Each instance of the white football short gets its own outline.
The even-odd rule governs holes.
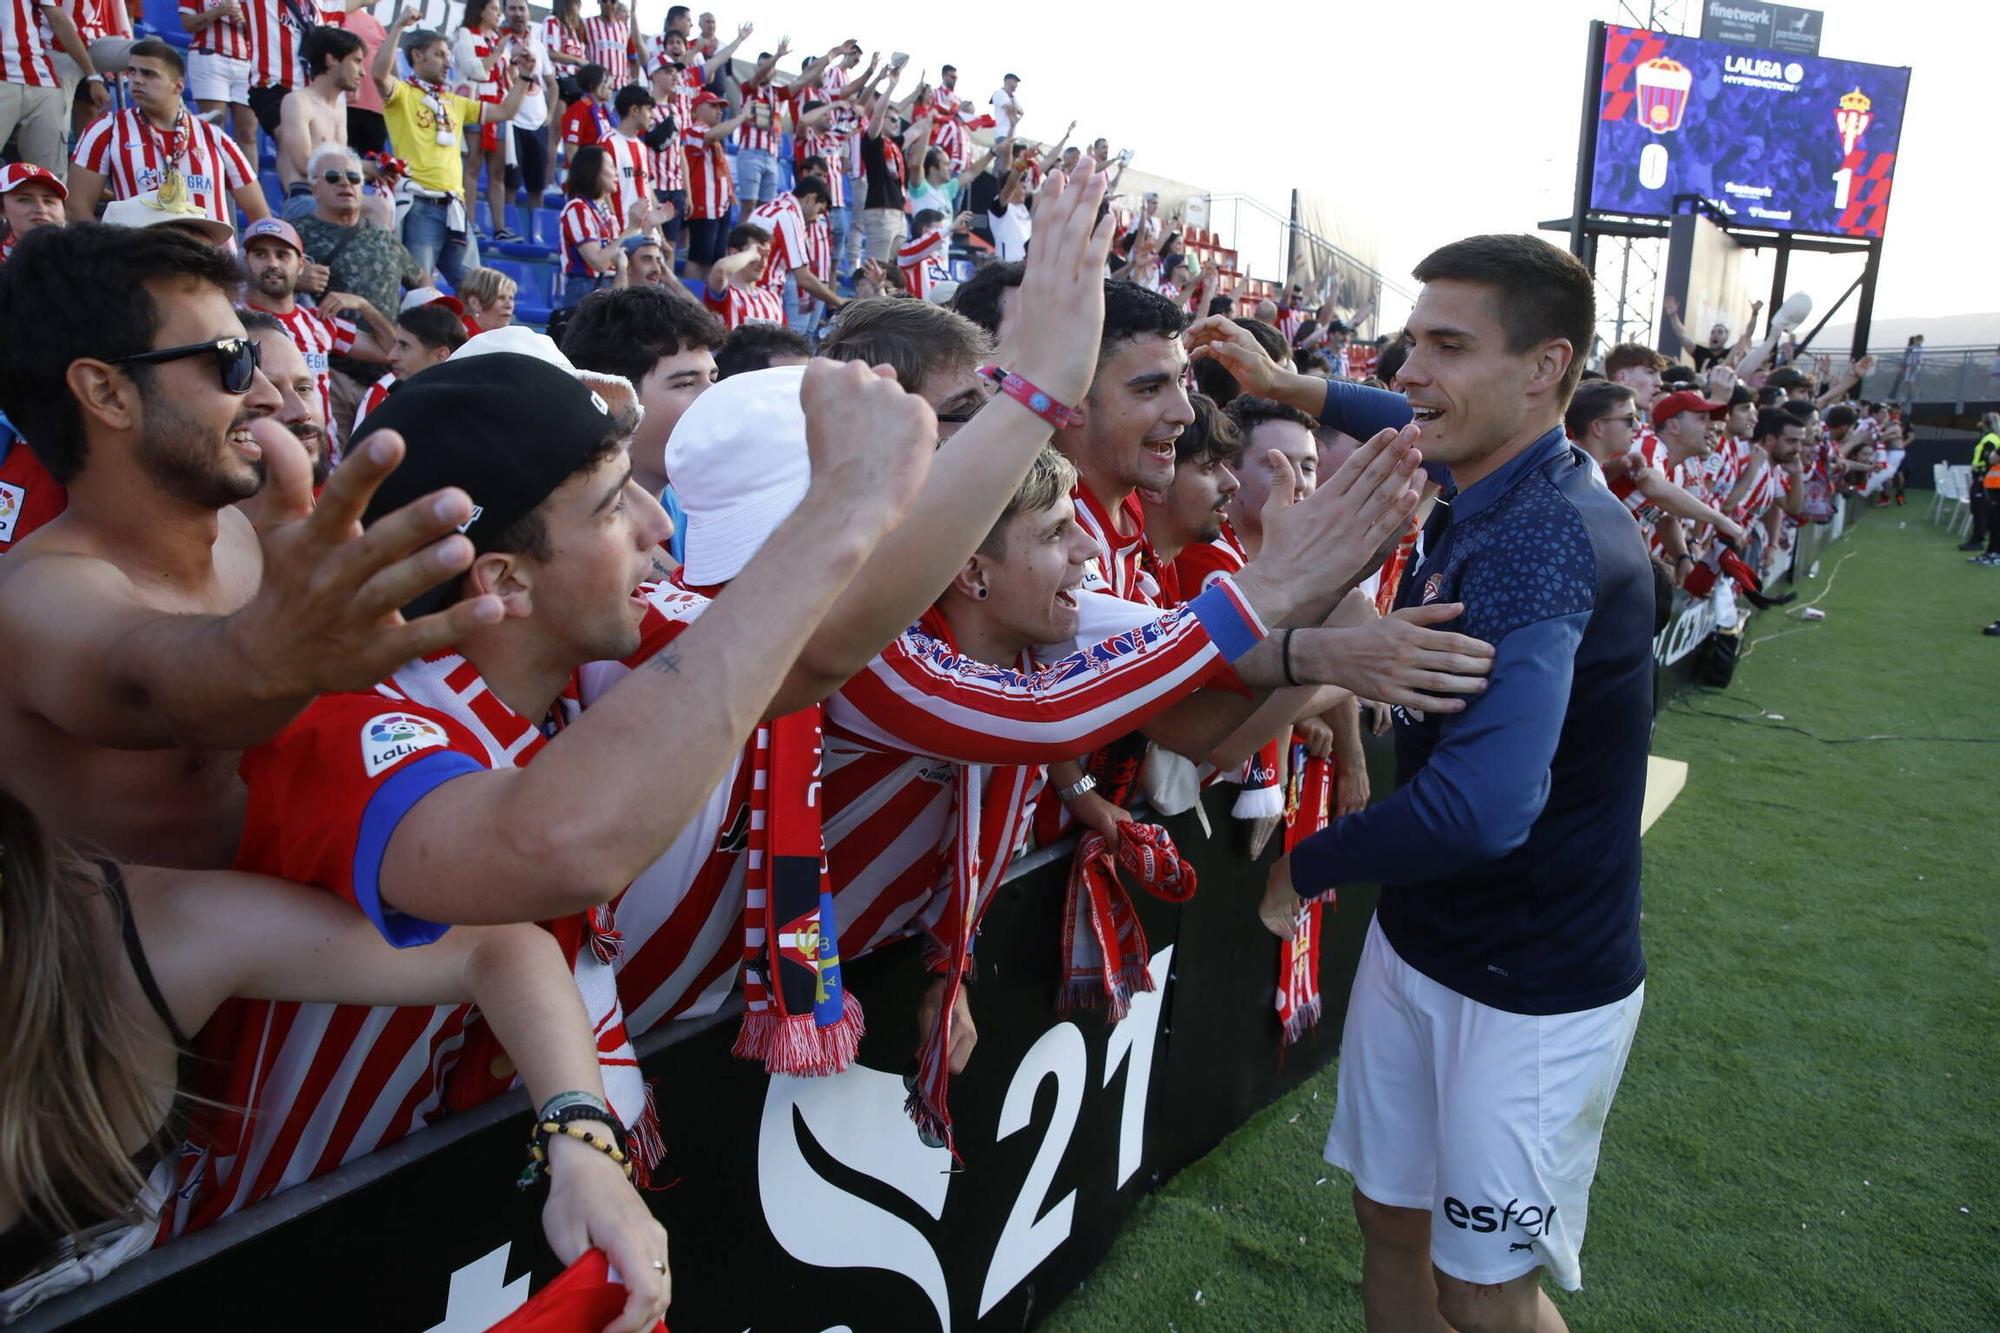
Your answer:
[[[249,60],[202,52],[190,52],[188,56],[188,90],[196,100],[248,105],[251,67]]]
[[[1579,1255],[1603,1127],[1629,1053],[1643,1000],[1643,984],[1618,1002],[1574,1013],[1539,1016],[1508,1012],[1473,1001],[1424,975],[1400,959],[1376,922],[1371,921],[1344,1024],[1335,1114],[1325,1150],[1327,1160],[1352,1175],[1361,1194],[1381,1204],[1432,1212],[1432,1261],[1439,1270],[1465,1282],[1498,1285],[1542,1267],[1567,1291],[1581,1286]]]

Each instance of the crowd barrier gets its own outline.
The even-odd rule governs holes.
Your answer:
[[[1140,1197],[1333,1057],[1374,890],[1347,888],[1326,924],[1320,976],[1326,1009],[1317,1031],[1282,1055],[1274,1003],[1279,947],[1254,914],[1278,840],[1252,865],[1225,789],[1208,796],[1209,838],[1192,812],[1166,821],[1199,873],[1199,892],[1182,906],[1134,894],[1151,947],[1154,986],[1116,1026],[1099,1010],[1055,1013],[1069,844],[1033,854],[1014,867],[982,930],[972,1004],[980,1040],[968,1071],[952,1080],[950,1100],[965,1167],[953,1173],[944,1150],[925,1148],[902,1109],[918,1037],[915,1007],[928,978],[908,943],[850,963],[844,973],[869,1015],[857,1066],[835,1079],[770,1078],[728,1054],[737,1023],[733,1012],[650,1034],[639,1043],[644,1071],[654,1080],[669,1154],[647,1201],[670,1230],[675,1294],[670,1326],[687,1331],[1022,1328],[1042,1315],[1096,1265]],[[517,1092],[134,1261],[98,1284],[30,1313],[22,1329],[120,1330],[188,1324],[405,1333],[472,1333],[511,1310],[556,1272],[539,1227],[540,1190],[518,1192],[530,1107]],[[1387,791],[1394,767],[1386,743],[1370,738],[1375,790]]]
[[[1335,1056],[1349,987],[1377,890],[1350,885],[1326,920],[1320,980],[1326,1010],[1316,1032],[1282,1054],[1274,1005],[1279,946],[1254,915],[1276,844],[1251,863],[1227,788],[1207,794],[1208,836],[1193,812],[1164,821],[1198,871],[1199,891],[1184,905],[1133,894],[1151,947],[1154,985],[1115,1026],[1098,1011],[1055,1013],[1070,842],[1036,852],[1012,868],[981,933],[972,1007],[980,1038],[970,1067],[950,1085],[963,1170],[921,1142],[902,1109],[918,1039],[915,1005],[928,980],[911,943],[847,964],[844,973],[869,1014],[857,1066],[835,1079],[770,1078],[731,1055],[736,1010],[651,1033],[637,1045],[657,1092],[668,1156],[648,1201],[672,1237],[675,1330],[1014,1329],[1031,1325],[1097,1265],[1138,1199]],[[530,1107],[516,1092],[132,1262],[96,1285],[35,1310],[20,1329],[120,1330],[185,1322],[391,1333],[476,1333],[516,1307],[557,1270],[539,1229],[540,1194],[517,1191]],[[1677,594],[1676,613],[1657,643],[1660,699],[1685,686],[1691,654],[1714,625],[1711,605]],[[1846,530],[1845,499],[1831,524],[1801,529],[1793,568],[1807,571]],[[1393,758],[1387,738],[1367,738],[1373,790],[1393,788]]]

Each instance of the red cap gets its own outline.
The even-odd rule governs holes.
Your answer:
[[[705,105],[714,104],[726,105],[726,99],[710,90],[704,90],[692,100],[691,109],[697,109]]]
[[[1726,413],[1729,407],[1728,402],[1713,402],[1705,399],[1697,392],[1690,390],[1680,390],[1657,399],[1651,410],[1651,419],[1655,428],[1662,426],[1666,421],[1683,412],[1696,411],[1712,416]]]
[[[289,222],[275,216],[267,216],[251,223],[242,231],[240,240],[245,250],[252,241],[262,238],[272,238],[290,246],[303,257],[304,251],[303,244],[297,232]]]
[[[0,167],[0,196],[8,193],[21,186],[31,182],[41,182],[54,189],[60,199],[67,199],[67,189],[63,182],[45,168],[31,163],[11,163]]]

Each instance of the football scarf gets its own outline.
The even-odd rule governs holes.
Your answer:
[[[926,940],[927,964],[946,979],[936,1026],[924,1036],[917,1076],[904,1106],[927,1146],[948,1148],[957,1162],[948,1105],[950,1024],[957,997],[973,964],[971,947],[978,925],[1034,811],[1033,793],[1039,773],[1038,766],[995,767],[989,771],[977,765],[955,766],[955,830],[952,865],[952,899],[940,923],[938,936]]]
[[[490,1327],[487,1333],[571,1333],[575,1330],[604,1328],[619,1317],[627,1299],[627,1288],[617,1279],[603,1250],[590,1249],[520,1307]],[[652,1328],[663,1333],[667,1325],[658,1320]]]
[[[1154,896],[1176,904],[1192,898],[1198,884],[1195,870],[1180,854],[1163,826],[1121,821],[1115,852],[1101,833],[1085,833],[1072,864],[1065,907],[1063,937],[1064,980],[1058,996],[1058,1011],[1066,1014],[1078,1008],[1104,1006],[1109,1023],[1125,1018],[1132,995],[1154,989],[1147,967],[1150,955],[1145,933],[1119,873],[1120,869]]]
[[[743,985],[747,1011],[732,1053],[741,1058],[762,1061],[768,1073],[813,1076],[840,1073],[853,1061],[865,1025],[858,999],[844,993],[833,901],[823,847],[820,802],[821,709],[816,705],[776,719],[757,730],[754,747],[750,839],[745,878]]]
[[[1282,943],[1276,1003],[1284,1047],[1292,1045],[1315,1027],[1323,1011],[1318,979],[1320,961],[1323,907],[1319,898],[1304,900],[1295,917],[1292,937]],[[1328,823],[1335,762],[1329,758],[1308,758],[1304,744],[1294,739],[1291,751],[1292,764],[1286,815],[1285,851],[1288,855],[1298,844],[1324,828]]]

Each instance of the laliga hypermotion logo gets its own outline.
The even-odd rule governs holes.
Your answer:
[[[1840,98],[1834,117],[1841,139],[1844,153],[1853,153],[1860,138],[1872,122],[1872,101],[1857,88]]]
[[[1661,57],[1639,65],[1634,73],[1637,90],[1635,113],[1640,123],[1653,134],[1664,134],[1676,131],[1681,127],[1692,86],[1692,74],[1684,64],[1667,57]]]

